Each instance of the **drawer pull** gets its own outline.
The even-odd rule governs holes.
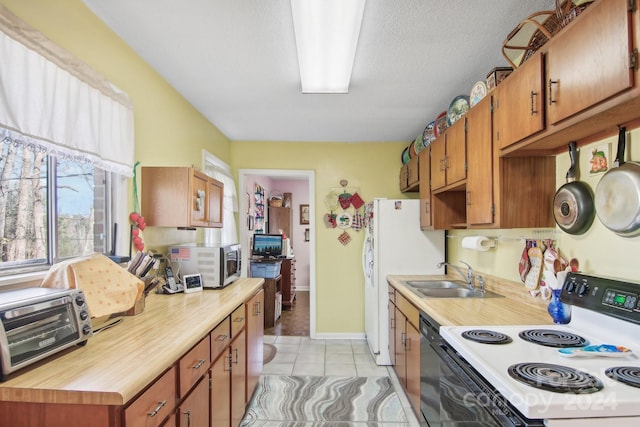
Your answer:
[[[216,338],[216,341],[221,342],[223,342],[228,339],[228,335],[224,334],[220,335]]]
[[[204,359],[199,359],[196,365],[193,366],[193,369],[197,370],[198,369],[204,365],[205,361]]]
[[[235,318],[234,321],[235,322],[242,322],[244,321],[244,317],[237,317],[239,318]]]
[[[151,417],[155,417],[164,406],[165,406],[167,402],[165,399],[164,401],[158,402],[158,404],[155,409],[150,412],[147,413],[147,415]]]
[[[235,353],[235,362],[233,362],[234,364],[238,365],[239,359],[239,355],[238,348],[236,348],[234,349]]]
[[[537,95],[537,93],[533,91],[531,91],[530,94],[530,115],[532,116],[535,114],[537,114],[537,110],[535,108],[535,104],[534,106],[535,101],[534,100]]]

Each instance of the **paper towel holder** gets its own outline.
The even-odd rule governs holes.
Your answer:
[[[492,248],[496,248],[496,239],[484,236],[466,236],[463,237],[461,246],[466,249],[481,251],[487,251]]]

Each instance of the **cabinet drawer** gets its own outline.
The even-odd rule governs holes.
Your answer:
[[[151,385],[143,394],[133,401],[129,407],[125,410],[125,425],[128,427],[157,427],[174,410],[176,399],[176,367],[174,366]]]
[[[415,306],[399,293],[396,292],[396,305],[401,312],[403,313],[410,323],[414,325],[414,327],[419,328],[419,311]]]
[[[230,342],[230,318],[228,317],[220,323],[210,334],[211,344],[211,362],[215,361],[220,354],[227,348]]]
[[[235,310],[231,315],[231,337],[232,339],[244,328],[245,324],[245,307],[246,306],[242,305]]]
[[[180,359],[179,364],[179,398],[184,397],[192,386],[196,383],[199,378],[206,374],[210,365],[210,338],[208,335]]]

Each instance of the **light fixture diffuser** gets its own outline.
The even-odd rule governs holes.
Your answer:
[[[291,0],[291,4],[302,89],[302,93],[348,93],[349,87],[362,20],[366,0]]]

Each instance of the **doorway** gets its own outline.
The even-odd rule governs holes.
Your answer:
[[[240,197],[239,215],[238,216],[240,241],[244,249],[242,253],[242,264],[248,268],[243,268],[243,275],[247,277],[250,255],[250,238],[254,231],[252,228],[254,219],[251,215],[250,209],[254,196],[253,192],[254,181],[263,178],[267,180],[275,180],[279,182],[295,181],[297,185],[306,184],[308,201],[308,224],[304,225],[302,236],[297,236],[299,251],[301,245],[306,245],[305,249],[308,250],[308,294],[309,338],[316,338],[316,282],[315,219],[315,172],[311,170],[248,169],[247,169],[240,169],[238,173],[238,185]],[[295,194],[293,194],[292,210],[294,209],[295,218],[299,218],[298,208],[300,203],[295,201]],[[296,251],[295,245],[293,249],[295,257]],[[301,237],[303,243],[300,243]]]

